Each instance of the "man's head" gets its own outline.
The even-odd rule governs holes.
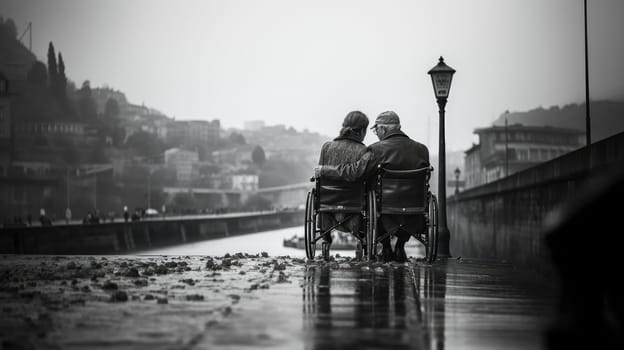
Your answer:
[[[401,126],[399,117],[395,112],[391,111],[386,111],[379,114],[376,119],[374,124],[371,128],[381,141],[390,131],[400,130]]]

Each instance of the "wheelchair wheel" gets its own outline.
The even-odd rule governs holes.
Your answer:
[[[438,207],[436,195],[430,195],[428,212],[429,220],[427,230],[426,262],[431,263],[435,261],[437,255],[438,235]]]
[[[305,231],[304,241],[307,259],[314,259],[315,254],[316,250],[315,241],[315,226],[314,203],[314,190],[307,193],[305,212],[304,233]]]
[[[377,217],[376,202],[376,197],[374,191],[369,191],[367,197],[367,215],[368,219],[367,221],[366,254],[366,259],[370,262],[375,258],[376,242]]]

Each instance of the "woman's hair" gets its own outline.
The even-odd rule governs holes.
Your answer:
[[[352,137],[363,138],[369,123],[368,117],[363,113],[359,111],[353,111],[347,114],[343,122],[342,127],[339,133],[340,137]]]

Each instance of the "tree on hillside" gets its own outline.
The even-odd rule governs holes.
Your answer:
[[[245,145],[246,143],[245,137],[242,134],[234,132],[230,134],[229,138],[230,142],[231,142],[236,145]]]
[[[48,70],[44,63],[38,61],[34,61],[31,66],[26,77],[28,83],[20,94],[14,98],[13,107],[13,112],[15,117],[20,120],[27,121],[48,121],[61,120],[66,113],[62,112],[57,100],[48,86]]]
[[[49,43],[47,58],[48,58],[48,71],[49,85],[50,89],[54,92],[57,87],[58,70],[55,51],[54,46],[52,42]]]
[[[140,156],[149,157],[156,155],[163,152],[165,148],[164,144],[157,136],[143,131],[139,131],[129,136],[125,146],[136,151]]]
[[[0,35],[7,38],[12,39],[16,39],[17,35],[17,29],[13,19],[9,18],[8,17],[5,21],[1,16],[0,19]]]
[[[66,91],[67,87],[67,80],[65,72],[65,66],[62,55],[59,51],[58,58],[58,77],[57,85],[55,91],[57,97],[60,104],[62,106],[65,108],[68,106],[67,93]]]
[[[123,141],[125,137],[125,129],[120,125],[119,120],[120,110],[118,102],[115,99],[109,98],[105,104],[104,117],[98,121],[101,136],[110,136],[112,139],[114,145],[120,145]]]
[[[259,146],[256,146],[252,152],[252,160],[258,167],[262,167],[266,160],[266,156],[264,151],[262,147],[258,145]]]
[[[27,75],[27,81],[31,84],[37,86],[44,87],[47,82],[47,69],[44,63],[38,61],[34,61]]]
[[[120,108],[118,103],[117,100],[113,99],[114,98],[109,98],[106,103],[105,106],[105,116],[109,118],[116,119],[120,114]]]
[[[96,105],[92,97],[92,93],[89,80],[83,81],[83,83],[81,88],[78,93],[79,97],[78,104],[78,108],[81,118],[86,121],[92,121],[96,120],[97,116],[97,112]]]

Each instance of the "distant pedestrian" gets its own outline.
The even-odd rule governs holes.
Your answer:
[[[124,207],[124,214],[123,212],[124,221],[127,223],[129,220],[130,215],[129,214],[127,208],[128,207]]]
[[[72,214],[71,209],[68,207],[65,212],[66,225],[67,224],[69,224],[71,220]]]
[[[99,224],[100,222],[100,218],[99,211],[96,210],[92,216],[91,221],[91,223],[95,224]]]
[[[27,215],[27,220],[28,226],[32,226],[32,216],[29,212]]]
[[[41,224],[41,226],[50,226],[52,225],[52,221],[45,215],[45,210],[41,209],[43,210],[40,211],[41,215],[39,219]]]

